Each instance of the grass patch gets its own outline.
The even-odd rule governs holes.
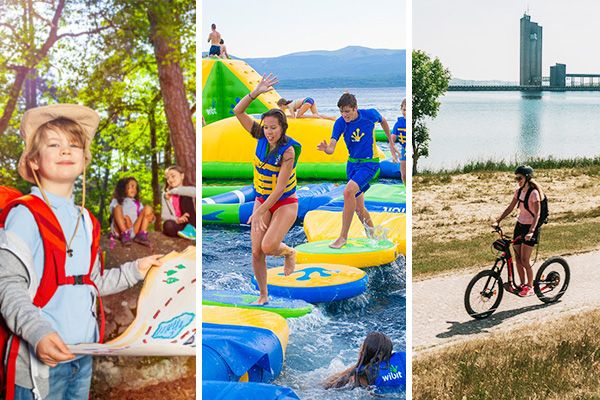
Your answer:
[[[491,172],[514,171],[517,166],[523,164],[529,165],[535,169],[584,169],[583,173],[590,175],[596,175],[600,174],[600,157],[588,158],[557,159],[551,158],[534,158],[519,162],[495,161],[475,161],[453,169],[445,169],[433,171],[431,170],[424,170],[419,172],[419,177],[427,181],[422,183],[428,183],[432,180],[438,179],[451,180],[451,175],[481,172]]]
[[[472,238],[468,240],[456,240],[445,242],[436,242],[433,238],[417,237],[413,238],[413,276],[423,276],[476,266],[491,266],[495,259],[494,254],[490,248],[491,244],[498,236],[491,233]],[[600,215],[600,208],[582,213],[570,213],[557,218],[551,223],[542,228],[538,260],[554,255],[559,255],[592,250],[598,248],[598,242],[594,239],[600,235],[600,225],[597,220],[591,220]],[[558,220],[562,223],[559,225],[554,223]],[[513,234],[508,229],[506,233]]]
[[[489,338],[474,340],[419,357],[413,363],[413,400],[476,399],[546,399],[550,400],[567,399],[599,399],[600,375],[600,328],[600,309],[548,323],[540,324],[519,330],[518,334],[514,332],[496,334]]]

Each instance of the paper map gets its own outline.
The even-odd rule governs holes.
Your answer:
[[[67,346],[75,354],[149,356],[160,356],[195,355],[196,317],[195,299],[196,279],[196,250],[194,246],[190,246],[181,253],[175,252],[169,253],[161,259],[163,265],[159,268],[152,268],[147,275],[138,299],[137,314],[131,325],[118,337],[104,344],[92,343],[73,345]]]

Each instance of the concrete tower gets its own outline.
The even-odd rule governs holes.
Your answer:
[[[531,21],[530,16],[525,13],[520,21],[520,85],[529,85],[542,86],[542,27],[536,23]]]

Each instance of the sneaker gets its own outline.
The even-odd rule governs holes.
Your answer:
[[[194,226],[190,224],[187,224],[182,230],[178,232],[178,236],[187,239],[196,241],[196,230]]]
[[[148,238],[148,233],[145,231],[141,231],[135,236],[134,241],[137,243],[146,246],[150,246],[150,242]]]
[[[130,231],[128,230],[126,231],[121,233],[120,238],[121,243],[125,246],[129,246],[132,244],[132,240]]]
[[[527,285],[523,285],[521,288],[521,290],[519,292],[519,296],[523,297],[527,297],[533,295],[534,293],[534,292],[533,288]]]

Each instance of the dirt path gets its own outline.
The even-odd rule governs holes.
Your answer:
[[[512,330],[529,323],[555,319],[600,307],[600,250],[566,257],[571,270],[571,280],[567,291],[559,302],[551,305],[542,304],[536,296],[521,298],[505,292],[500,306],[492,316],[482,321],[473,320],[465,310],[463,300],[466,287],[468,283],[478,270],[467,271],[435,277],[413,283],[413,348],[416,355],[438,349],[448,345],[486,336],[495,332]],[[506,277],[505,271],[502,278]]]

